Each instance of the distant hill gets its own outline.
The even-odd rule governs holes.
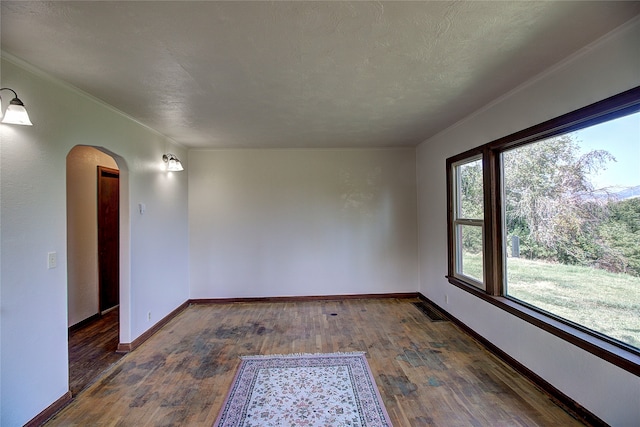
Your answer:
[[[639,186],[629,187],[617,187],[600,190],[590,194],[585,197],[587,200],[592,198],[598,200],[606,199],[613,200],[623,200],[640,197],[640,184]]]
[[[614,193],[614,194],[619,200],[623,200],[631,198],[640,197],[640,185],[634,187],[626,188]]]

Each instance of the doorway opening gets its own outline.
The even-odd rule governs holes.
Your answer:
[[[121,236],[122,211],[120,189],[123,184],[120,179],[122,159],[102,149],[89,146],[76,146],[68,153],[66,162],[67,182],[67,295],[69,338],[69,389],[74,396],[87,386],[106,369],[123,356],[116,352],[120,341],[121,319],[127,315],[121,309],[121,273],[120,256],[123,240]]]

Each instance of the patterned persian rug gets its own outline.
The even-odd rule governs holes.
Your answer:
[[[363,352],[352,353],[256,356],[243,356],[237,373],[214,427],[278,427],[282,426],[331,427],[392,427]]]

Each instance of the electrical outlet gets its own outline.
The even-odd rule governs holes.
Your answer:
[[[48,269],[52,269],[57,267],[57,252],[49,252],[48,255],[47,261]]]
[[[448,295],[445,295],[445,303],[448,304],[449,304],[449,299]]]
[[[151,312],[149,311],[147,315],[147,320],[150,321],[151,321]]]

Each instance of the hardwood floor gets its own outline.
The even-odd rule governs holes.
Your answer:
[[[308,353],[347,351],[366,351],[367,358],[388,412],[394,426],[575,426],[582,425],[559,407],[533,385],[484,349],[450,322],[433,322],[407,299],[370,299],[362,300],[191,305],[137,349],[120,360],[100,379],[81,392],[75,400],[48,422],[48,426],[211,426],[215,420],[239,364],[239,356],[254,354]]]
[[[118,309],[114,309],[102,316],[78,328],[72,328],[69,334],[69,376],[70,390],[73,397],[86,387],[108,368],[120,359],[123,355],[115,353],[119,340],[119,313]]]

